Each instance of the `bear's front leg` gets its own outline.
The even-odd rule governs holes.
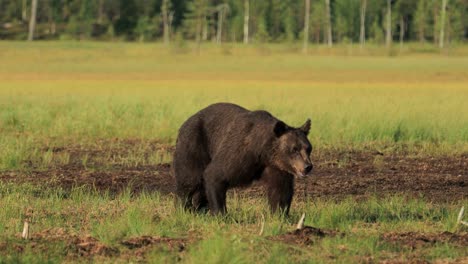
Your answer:
[[[225,215],[226,211],[226,200],[227,184],[223,180],[221,172],[215,169],[216,166],[210,166],[205,170],[204,177],[204,182],[205,186],[206,196],[208,200],[208,204],[211,214],[215,215],[220,213]]]
[[[272,212],[276,212],[279,208],[282,214],[288,215],[294,192],[294,176],[286,172],[284,172],[274,168],[266,168],[262,176],[262,180],[266,185],[269,203]]]

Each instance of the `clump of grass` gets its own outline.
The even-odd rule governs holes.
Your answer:
[[[172,154],[169,152],[165,150],[158,150],[152,154],[149,158],[148,162],[152,165],[155,165],[163,163],[170,163],[172,160]]]

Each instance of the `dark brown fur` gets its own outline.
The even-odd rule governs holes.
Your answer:
[[[218,103],[203,109],[188,119],[180,128],[174,155],[173,167],[177,186],[177,195],[183,201],[184,207],[199,210],[209,208],[213,214],[226,212],[226,192],[229,188],[248,185],[253,181],[262,178],[267,185],[269,201],[273,212],[279,208],[287,214],[292,200],[294,189],[294,174],[303,176],[309,173],[312,168],[309,157],[312,149],[307,137],[310,127],[310,119],[300,128],[292,128],[265,111],[250,111],[236,105],[227,103]]]

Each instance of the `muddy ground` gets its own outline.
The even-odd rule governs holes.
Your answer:
[[[379,195],[401,193],[412,196],[423,197],[431,201],[448,202],[468,198],[468,154],[453,156],[410,155],[404,151],[386,153],[370,149],[366,150],[334,151],[330,150],[313,153],[312,158],[315,166],[312,175],[305,179],[297,179],[296,184],[296,199],[320,197],[338,199],[350,196],[359,198],[375,194]],[[27,183],[70,189],[74,186],[88,186],[98,190],[108,190],[112,193],[116,193],[126,188],[130,188],[135,193],[143,191],[157,191],[164,194],[173,193],[175,188],[174,181],[170,171],[170,163],[163,163],[155,165],[151,165],[143,160],[156,151],[167,152],[169,156],[173,151],[174,147],[154,142],[145,143],[145,147],[137,147],[144,152],[141,164],[136,166],[106,161],[105,157],[125,156],[143,142],[123,140],[116,143],[101,142],[93,147],[73,146],[66,146],[49,148],[44,146],[43,151],[53,152],[56,156],[66,152],[70,159],[66,165],[55,165],[45,168],[40,168],[32,164],[25,170],[0,172],[0,180],[8,182]],[[239,190],[240,195],[254,196],[262,193],[263,189],[260,183],[255,183],[250,187]],[[83,164],[83,157],[86,157],[87,163]]]

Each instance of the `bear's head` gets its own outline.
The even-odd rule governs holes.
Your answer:
[[[309,118],[305,123],[305,124],[298,128],[290,127],[281,121],[277,121],[274,127],[274,134],[275,136],[271,164],[281,170],[285,171],[299,177],[307,176],[311,171],[313,167],[310,158],[312,147],[307,137],[311,126],[311,122]]]

